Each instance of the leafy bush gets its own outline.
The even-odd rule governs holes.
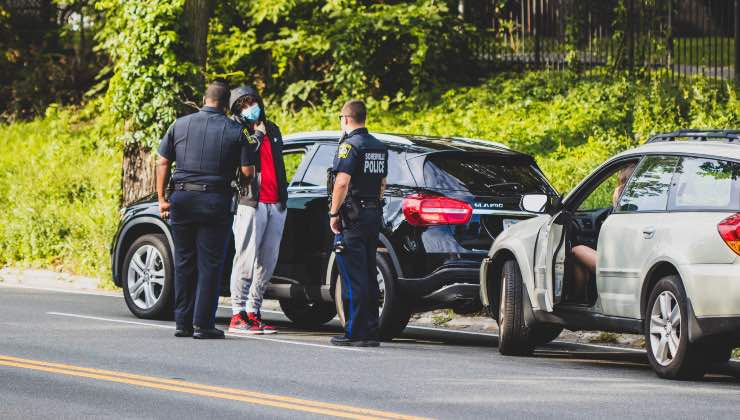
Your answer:
[[[290,0],[259,0],[253,1],[234,0],[218,4],[210,29],[208,71],[229,78],[232,83],[246,82],[268,87],[271,94],[281,93],[279,101],[283,106],[313,104],[341,95],[395,96],[399,92],[419,91],[442,81],[469,80],[476,73],[469,47],[470,29],[446,3],[433,0],[418,0],[403,2],[377,2],[362,0],[312,0],[301,2]]]
[[[478,86],[427,91],[423,94],[396,101],[368,99],[370,129],[383,132],[472,137],[494,140],[534,155],[545,173],[559,191],[564,192],[571,189],[598,165],[616,153],[646,140],[651,133],[685,127],[711,127],[724,128],[740,126],[740,101],[731,87],[701,79],[694,80],[691,86],[679,88],[660,80],[631,80],[620,74],[584,79],[569,73],[534,72],[493,76]],[[31,122],[0,126],[0,169],[0,265],[15,264],[50,266],[88,274],[105,274],[108,269],[108,249],[118,218],[117,209],[120,181],[120,148],[112,143],[122,128],[99,116],[103,104],[95,103],[83,109],[49,109],[45,118]],[[274,98],[267,111],[285,133],[338,128],[337,116],[341,102],[309,107],[293,112],[280,107],[278,98]],[[293,171],[299,162],[291,158],[286,165]]]
[[[68,109],[48,108],[45,118],[32,121],[0,126],[0,192],[0,265],[15,265],[49,267],[86,274],[103,276],[108,272],[109,260],[108,249],[118,218],[117,206],[120,186],[120,151],[108,142],[115,136],[111,131],[111,124],[97,117],[100,111],[95,104],[84,109]]]

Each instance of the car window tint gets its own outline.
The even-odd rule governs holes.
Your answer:
[[[664,156],[649,156],[644,159],[627,185],[619,203],[618,210],[623,212],[646,211],[665,211],[667,207],[668,193],[672,178],[678,161],[678,157]]]
[[[405,158],[405,152],[401,152],[391,149],[388,156],[389,161],[388,164],[388,171],[387,182],[389,185],[412,186],[413,188],[416,184]]]
[[[522,159],[491,157],[482,157],[478,155],[468,154],[462,156],[458,155],[439,154],[430,156],[425,162],[423,171],[426,187],[441,190],[464,191],[476,194],[551,193],[551,189],[543,177],[530,161]]]
[[[327,169],[331,167],[333,162],[337,147],[337,144],[328,144],[320,146],[312,159],[306,172],[298,186],[309,187],[326,186],[327,176]]]
[[[682,158],[676,169],[677,177],[673,192],[671,208],[677,210],[726,210],[735,211],[740,210],[740,185],[738,178],[740,165],[733,162],[702,158]]]
[[[289,182],[289,185],[293,185],[295,180],[293,179],[305,155],[305,150],[301,149],[295,150],[287,151],[283,153],[283,158],[286,174],[286,178]]]

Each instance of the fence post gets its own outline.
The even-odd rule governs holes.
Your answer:
[[[674,49],[673,26],[673,0],[668,0],[667,30],[668,30],[666,42],[667,50],[667,65],[670,69],[671,77],[673,77],[674,69],[674,59],[673,55]]]
[[[538,0],[533,0],[534,12],[534,23],[533,27],[534,37],[535,68],[539,69],[541,65],[541,22],[541,15],[542,11],[538,7]]]
[[[634,58],[635,46],[634,39],[635,35],[634,14],[634,0],[628,0],[628,6],[626,24],[626,31],[628,46],[628,60],[627,67],[629,72],[631,73],[633,69],[634,63]]]
[[[740,0],[735,0],[734,5],[734,20],[735,42],[734,46],[735,58],[735,67],[734,65],[735,81],[736,85],[740,86]]]

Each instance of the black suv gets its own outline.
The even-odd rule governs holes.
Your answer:
[[[500,144],[481,140],[404,135],[374,134],[390,148],[384,220],[377,251],[377,278],[381,292],[379,304],[381,334],[386,340],[396,336],[404,329],[412,313],[439,308],[451,308],[460,314],[479,310],[479,267],[497,235],[516,222],[534,216],[521,209],[521,196],[527,193],[556,194],[531,157],[511,150]],[[308,328],[323,324],[338,314],[343,321],[342,305],[335,305],[335,296],[341,296],[327,216],[326,172],[335,156],[339,132],[311,132],[285,137],[284,156],[289,184],[288,213],[275,274],[267,291],[267,298],[278,299],[284,314],[296,324]],[[113,280],[122,289],[128,306],[137,317],[156,318],[171,316],[173,296],[172,238],[167,223],[159,217],[156,197],[149,196],[122,210],[123,215],[111,249]],[[227,294],[231,260],[229,256],[224,272],[222,293]]]

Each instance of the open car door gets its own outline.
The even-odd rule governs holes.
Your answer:
[[[556,304],[560,302],[564,275],[565,247],[564,222],[566,216],[563,212],[559,212],[550,219],[541,229],[536,251],[535,289],[536,297],[540,310],[551,312]]]

